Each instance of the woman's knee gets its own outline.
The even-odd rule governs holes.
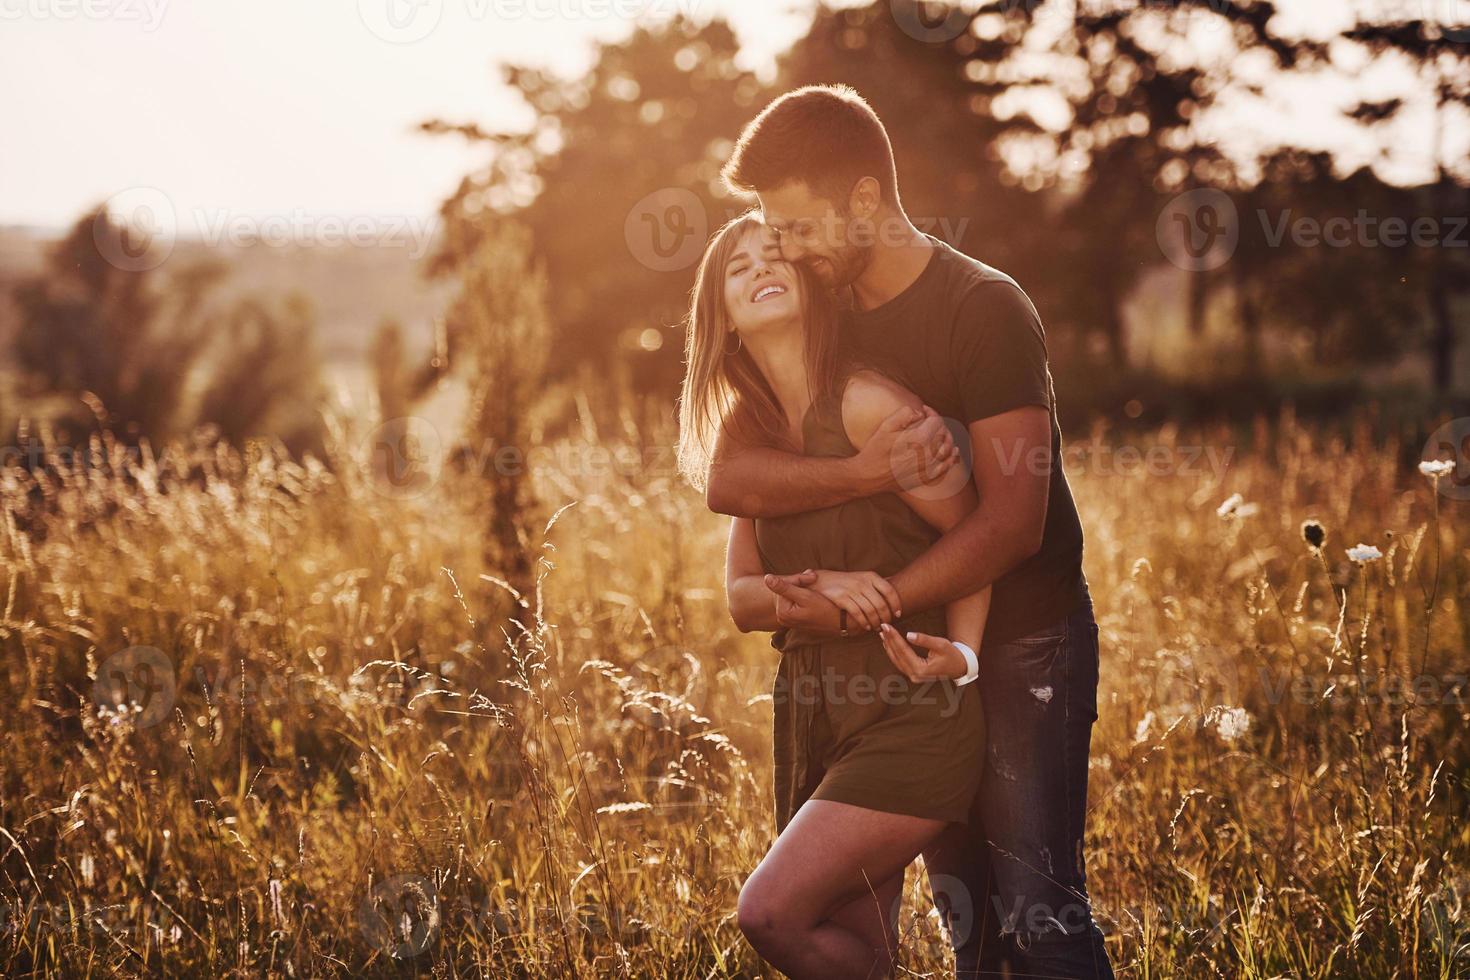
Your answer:
[[[746,881],[739,894],[737,906],[737,922],[741,931],[756,949],[770,945],[780,938],[784,927],[789,928],[793,918],[783,904],[776,889],[767,883],[767,876],[758,868]]]

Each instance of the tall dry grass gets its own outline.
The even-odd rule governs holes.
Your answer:
[[[537,590],[513,597],[484,562],[484,485],[453,468],[416,496],[375,487],[360,436],[339,433],[329,464],[293,462],[264,445],[242,453],[204,442],[137,459],[101,440],[89,465],[55,456],[43,471],[5,470],[0,544],[4,701],[0,736],[0,971],[7,975],[341,975],[714,977],[768,975],[734,926],[735,895],[770,840],[768,646],[734,631],[721,604],[723,524],[673,481],[670,456],[630,432],[560,443],[533,475],[550,526],[533,540]],[[1073,485],[1088,535],[1087,567],[1103,633],[1103,675],[1092,767],[1090,885],[1121,977],[1452,977],[1470,973],[1466,801],[1467,550],[1462,508],[1398,461],[1399,446],[1319,435],[1288,418],[1252,433],[1152,434],[1136,467],[1102,436],[1074,444]],[[946,947],[914,871],[904,909],[904,966],[920,976],[945,973]],[[1343,550],[1361,540],[1382,548],[1381,560],[1354,565]],[[1319,554],[1301,536],[1308,517],[1327,529]],[[1216,473],[1203,449],[1235,455]]]

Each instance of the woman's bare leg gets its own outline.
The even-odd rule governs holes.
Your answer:
[[[867,948],[872,950],[880,968],[876,972],[878,976],[888,976],[894,971],[900,936],[897,930],[897,904],[903,887],[904,873],[900,871],[885,883],[849,902],[829,917],[830,922],[847,929],[861,938]]]
[[[892,962],[886,948],[870,944],[876,930],[865,933],[853,929],[852,911],[839,923],[834,916],[858,899],[873,900],[873,891],[890,883],[945,828],[945,821],[905,816],[825,800],[810,800],[802,806],[742,888],[737,911],[743,933],[766,960],[796,980],[807,978],[865,978],[887,976]]]

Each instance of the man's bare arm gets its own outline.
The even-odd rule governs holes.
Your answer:
[[[809,572],[785,578],[764,574],[760,560],[754,524],[750,519],[736,518],[731,520],[731,530],[727,552],[726,585],[728,605],[732,619],[742,632],[774,631],[783,627],[798,627],[817,632],[836,634],[841,627],[841,612],[833,602],[808,588],[816,578]]]
[[[902,409],[893,413],[860,451],[851,457],[814,457],[771,448],[739,446],[722,430],[719,436],[707,483],[706,502],[711,511],[735,517],[777,517],[830,507],[865,496],[932,481],[958,462],[960,456],[942,419],[931,410]]]
[[[989,586],[1040,549],[1045,525],[1050,481],[1051,416],[1044,406],[1028,406],[976,421],[969,426],[979,506],[891,580],[906,611],[932,609]]]

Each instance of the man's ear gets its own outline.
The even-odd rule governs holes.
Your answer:
[[[874,177],[866,176],[859,179],[850,192],[849,201],[849,213],[857,217],[872,218],[878,211],[883,201],[879,183]]]

